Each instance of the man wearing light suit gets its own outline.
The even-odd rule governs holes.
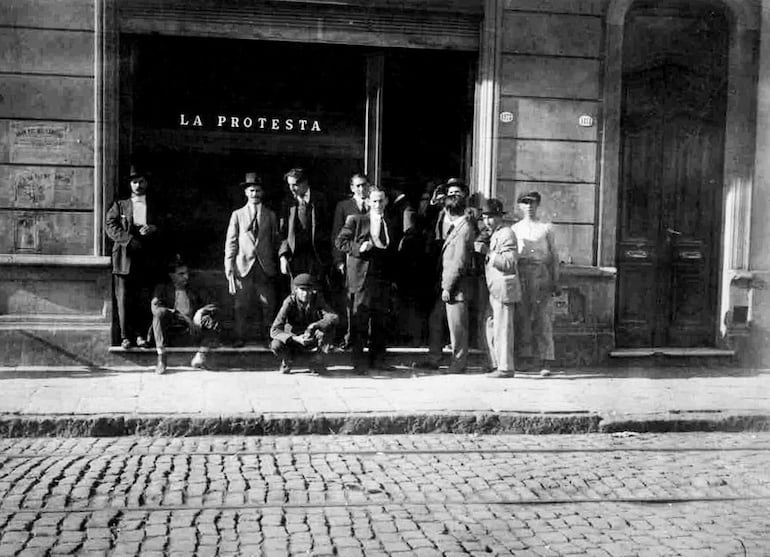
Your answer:
[[[365,374],[369,366],[387,369],[384,363],[387,335],[385,323],[393,278],[394,259],[401,237],[401,232],[384,213],[387,200],[385,192],[377,188],[371,188],[369,195],[369,214],[349,216],[335,240],[337,249],[347,254],[347,270],[348,290],[353,299],[351,336],[354,370],[356,374]],[[369,343],[368,363],[364,358],[364,349],[368,339]]]
[[[245,181],[241,183],[247,201],[245,205],[232,213],[226,234],[224,265],[230,294],[234,296],[234,346],[242,346],[245,340],[247,314],[253,298],[259,311],[259,339],[265,338],[275,316],[276,298],[274,280],[278,272],[276,256],[279,243],[278,222],[275,213],[262,204],[263,190],[261,180],[253,173],[247,173]]]
[[[441,247],[438,261],[440,276],[440,293],[429,319],[429,356],[425,364],[429,368],[438,368],[441,358],[443,341],[442,337],[444,316],[449,329],[452,352],[452,356],[448,371],[452,373],[464,373],[466,369],[469,343],[468,332],[469,323],[468,300],[473,287],[470,270],[474,239],[477,233],[476,221],[466,210],[467,187],[458,179],[448,184],[444,210],[439,216],[435,229],[434,244]]]

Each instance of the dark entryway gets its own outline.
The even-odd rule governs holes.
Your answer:
[[[616,345],[622,347],[680,346],[689,347],[714,345],[716,325],[727,80],[728,25],[723,11],[699,4],[666,4],[665,8],[645,3],[634,6],[627,16],[624,39],[621,169],[617,253],[618,279],[616,307]]]
[[[296,165],[309,170],[312,188],[323,193],[331,206],[350,195],[348,180],[353,172],[366,170],[386,186],[395,185],[417,198],[425,181],[431,177],[466,176],[471,140],[475,54],[451,51],[313,44],[235,39],[134,35],[124,35],[121,40],[121,172],[127,172],[129,159],[139,160],[152,170],[152,184],[171,212],[172,233],[177,250],[197,269],[221,270],[225,232],[230,212],[244,203],[243,191],[238,185],[247,171],[256,171],[265,183],[266,203],[277,208],[286,191],[281,175]],[[367,157],[367,144],[381,153],[380,158]],[[380,106],[375,112],[372,94],[379,95]]]

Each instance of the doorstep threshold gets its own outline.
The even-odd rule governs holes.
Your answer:
[[[700,347],[692,348],[674,347],[653,347],[649,348],[623,348],[610,351],[609,356],[615,358],[633,358],[658,356],[679,357],[731,357],[735,356],[735,350]]]

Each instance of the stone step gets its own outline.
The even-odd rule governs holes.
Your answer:
[[[278,368],[278,361],[266,346],[253,344],[242,347],[220,347],[209,349],[206,363],[215,369],[242,369],[272,371]],[[157,353],[155,348],[133,348],[110,347],[106,367],[143,366],[151,366],[155,364]],[[385,358],[389,364],[410,367],[427,358],[429,349],[422,347],[417,348],[405,347],[389,347]],[[170,347],[166,349],[169,366],[189,366],[191,360],[198,349],[194,347]],[[351,365],[351,351],[333,351],[327,355],[326,361],[328,366],[342,366]],[[469,353],[469,365],[480,366],[486,358],[481,350],[471,349]],[[305,357],[298,360],[295,367],[302,367],[309,358]],[[444,356],[447,360],[451,351],[444,349]]]
[[[738,362],[735,350],[703,347],[686,348],[682,347],[651,347],[649,348],[625,348],[615,349],[609,352],[609,365],[613,367],[649,367],[653,368],[678,367],[702,367],[706,368],[735,366]]]

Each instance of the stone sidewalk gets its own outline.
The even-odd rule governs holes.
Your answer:
[[[456,375],[406,368],[355,377],[348,366],[331,367],[329,376],[316,376],[298,368],[290,376],[271,371],[200,371],[179,367],[160,377],[146,367],[92,369],[82,368],[0,368],[0,435],[175,435],[242,434],[475,432],[480,433],[570,433],[632,431],[770,430],[770,370],[677,368],[653,369],[646,368],[566,370],[547,378],[525,373],[509,379],[491,379],[478,372]]]

